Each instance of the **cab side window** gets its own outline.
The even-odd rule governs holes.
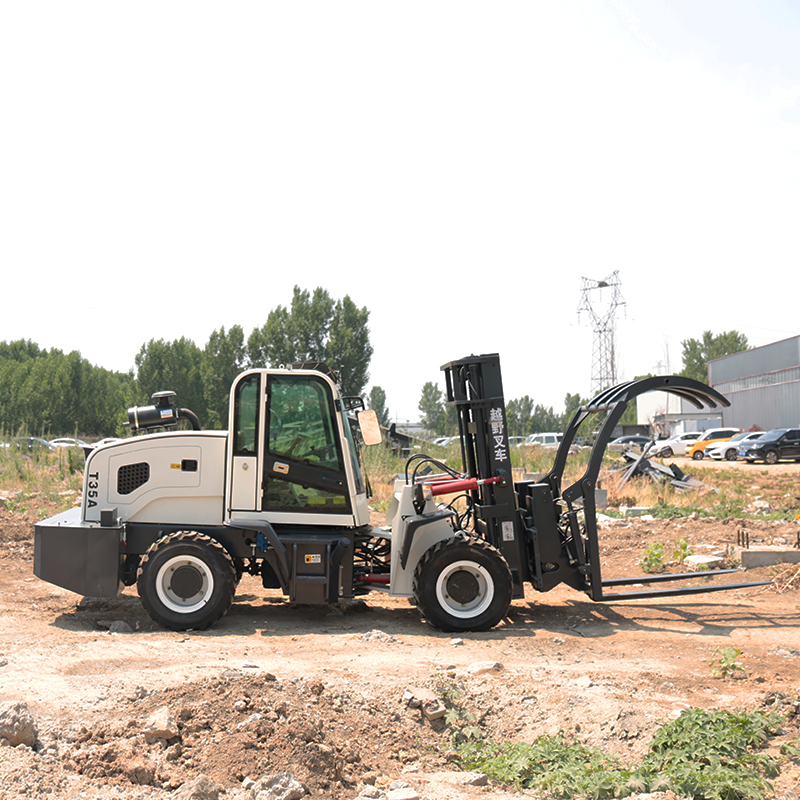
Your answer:
[[[234,435],[233,439],[234,455],[241,456],[252,456],[257,454],[258,430],[258,405],[260,394],[260,375],[251,375],[244,378],[239,382],[234,395]]]

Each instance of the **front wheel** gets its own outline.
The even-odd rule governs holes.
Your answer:
[[[423,555],[415,570],[413,584],[414,601],[423,615],[430,623],[444,631],[477,631],[488,630],[500,622],[506,615],[512,597],[512,577],[507,563],[498,550],[483,540],[456,537],[438,542]]]
[[[702,460],[704,457],[704,451],[702,450],[697,450],[693,452],[692,457],[693,460]]]
[[[205,629],[222,617],[229,609],[235,593],[236,573],[234,563],[225,549],[211,537],[191,531],[182,531],[165,536],[150,547],[142,559],[137,578],[137,588],[144,607],[153,619],[171,630]]]
[[[725,459],[729,461],[735,461],[737,458],[737,451],[733,449],[728,449],[725,453]]]
[[[765,463],[771,465],[777,463],[778,459],[778,455],[776,451],[767,451],[764,457]]]

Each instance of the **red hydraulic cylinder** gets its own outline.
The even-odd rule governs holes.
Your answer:
[[[445,481],[439,481],[434,483],[428,484],[431,490],[432,495],[436,496],[464,491],[476,490],[480,485],[500,483],[502,479],[498,477],[484,479],[472,478],[460,479]]]

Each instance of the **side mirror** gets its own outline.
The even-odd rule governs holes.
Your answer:
[[[383,437],[377,417],[376,412],[371,409],[361,411],[358,415],[358,420],[359,426],[363,440],[366,445],[374,445],[383,442]]]

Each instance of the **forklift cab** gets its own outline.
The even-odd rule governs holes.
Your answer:
[[[335,383],[324,372],[304,369],[254,370],[241,374],[232,387],[230,404],[228,518],[232,522],[267,518],[273,525],[283,523],[316,525],[359,526],[369,522],[365,484],[360,470],[355,444],[343,400]]]

